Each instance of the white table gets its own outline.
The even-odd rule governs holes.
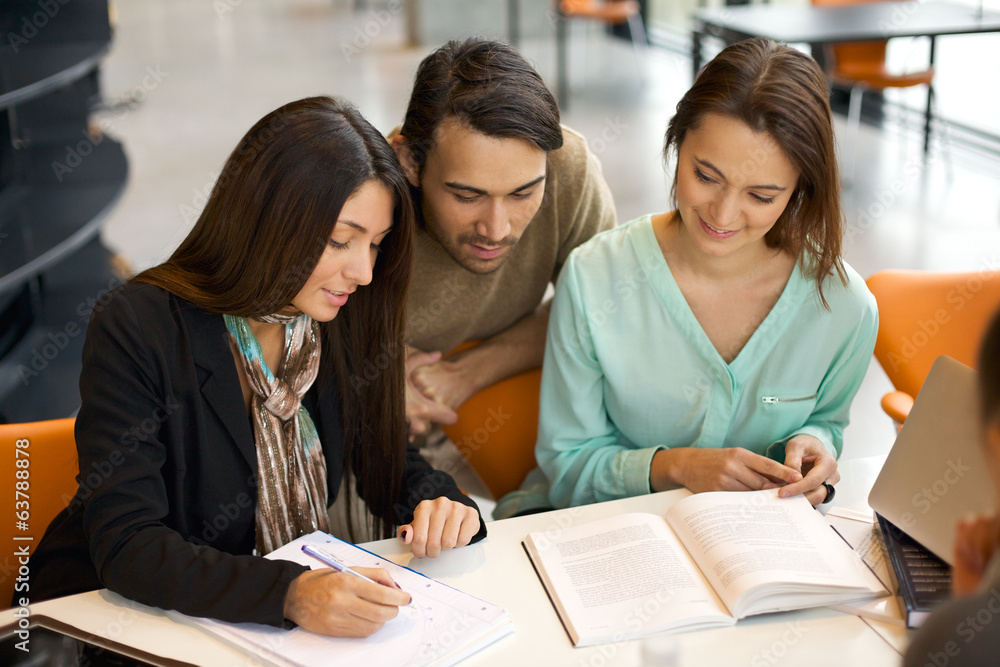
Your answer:
[[[639,665],[640,642],[632,641],[578,649],[573,648],[520,543],[528,532],[563,530],[568,526],[631,511],[662,513],[684,492],[673,491],[490,523],[488,538],[479,544],[449,552],[436,559],[415,559],[398,540],[377,541],[362,546],[391,560],[508,609],[514,624],[514,632],[461,664],[471,667],[502,665],[589,666]],[[729,628],[678,634],[683,665],[784,665],[889,666],[899,664],[907,640],[906,631],[823,608],[748,618]],[[176,623],[159,610],[136,604],[104,590],[32,605],[32,613],[46,615],[117,643],[190,664],[218,667],[259,664],[199,630]],[[865,497],[885,457],[842,462],[836,506],[870,512]],[[10,622],[11,610],[0,615],[0,622]]]

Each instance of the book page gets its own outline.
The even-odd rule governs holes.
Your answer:
[[[334,656],[338,664],[403,667],[421,667],[427,665],[450,665],[510,632],[513,628],[504,609],[464,593],[322,532],[318,531],[295,540],[265,556],[301,563],[314,569],[329,567],[301,551],[301,546],[308,542],[320,544],[350,566],[385,568],[396,583],[412,596],[412,606],[400,607],[398,616],[367,638],[342,638],[320,635],[298,627],[289,630],[251,623],[232,624],[205,618],[191,618],[169,611],[175,618],[182,617],[276,665],[306,667],[328,664]]]
[[[884,588],[850,548],[826,523],[803,496],[779,500],[776,489],[749,492],[720,492],[696,494],[675,503],[667,512],[667,519],[733,615],[740,618],[750,614],[816,605],[879,594]],[[774,594],[771,605],[753,603]]]
[[[554,537],[551,532],[528,534],[525,545],[574,641],[578,646],[637,637],[656,629],[698,627],[702,624],[727,625],[733,622],[683,547],[660,516],[637,513],[618,516],[562,530]]]

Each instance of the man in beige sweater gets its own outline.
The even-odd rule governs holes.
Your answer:
[[[424,59],[419,68],[403,126],[390,138],[410,183],[419,220],[415,268],[408,297],[407,414],[413,435],[427,432],[434,423],[447,424],[456,421],[455,409],[474,393],[507,377],[541,365],[550,303],[542,299],[571,250],[598,232],[615,226],[614,205],[598,161],[581,135],[560,125],[558,105],[538,74],[514,49],[504,43],[474,39],[450,42]],[[466,351],[441,358],[456,346],[473,338],[484,342]]]

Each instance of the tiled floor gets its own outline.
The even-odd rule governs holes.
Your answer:
[[[388,22],[376,20],[375,8],[355,11],[347,0],[217,0],[131,0],[120,3],[114,44],[102,74],[107,100],[121,104],[104,115],[110,132],[122,139],[130,161],[131,176],[127,191],[105,226],[103,240],[140,269],[165,259],[190,228],[223,161],[241,135],[261,116],[287,101],[316,94],[332,94],[352,100],[376,127],[387,132],[401,121],[416,64],[432,47],[404,48],[404,20],[396,14]],[[1000,267],[1000,160],[936,142],[927,162],[920,157],[919,126],[904,133],[893,123],[887,131],[863,126],[858,148],[856,185],[844,194],[850,231],[846,247],[846,260],[864,276],[887,267],[958,271]],[[585,135],[601,159],[622,221],[667,208],[668,179],[660,158],[661,137],[677,99],[691,83],[688,58],[661,50],[650,50],[643,87],[639,84],[635,61],[628,43],[609,43],[598,31],[576,32],[573,47],[573,94],[564,121]],[[877,403],[890,384],[874,362],[854,405],[844,455],[848,458],[886,452],[892,442],[894,430]],[[522,50],[549,82],[554,82],[555,49],[549,40],[522,43]],[[475,480],[462,478],[466,488],[477,488]],[[843,117],[837,117],[837,132],[843,130]]]

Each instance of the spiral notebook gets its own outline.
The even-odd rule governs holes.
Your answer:
[[[267,555],[267,558],[289,560],[318,569],[326,566],[302,552],[302,544],[317,543],[350,566],[383,567],[399,585],[412,596],[413,605],[400,608],[398,616],[367,638],[338,638],[319,635],[300,628],[288,630],[252,623],[236,624],[169,613],[175,618],[195,625],[271,664],[283,667],[318,667],[322,665],[351,665],[407,667],[443,667],[455,664],[511,632],[513,627],[505,609],[464,593],[325,533],[318,531],[297,539]]]

